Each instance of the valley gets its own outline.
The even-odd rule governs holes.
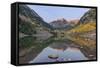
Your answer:
[[[95,9],[91,9],[82,16],[80,20],[77,19],[77,20],[68,21],[65,19],[64,18],[56,20],[53,21],[48,23],[44,21],[45,20],[41,17],[33,10],[27,6],[25,5],[20,5],[19,12],[19,62],[20,64],[25,63],[39,63],[39,61],[47,62],[58,62],[56,61],[62,62],[62,60],[65,61],[69,61],[86,60],[95,60],[96,58],[96,18],[95,20],[96,13]],[[48,56],[50,57],[54,56],[59,57],[59,58],[55,60],[48,58]],[[73,57],[74,53],[76,57]],[[56,54],[58,55],[53,55]],[[67,56],[69,55],[70,57]],[[36,59],[39,58],[38,60]],[[46,52],[47,50],[47,54]],[[57,51],[59,52],[56,52]],[[60,55],[61,54],[63,55]],[[64,55],[65,54],[67,55]],[[44,58],[44,61],[43,60]],[[46,60],[47,58],[47,61]]]

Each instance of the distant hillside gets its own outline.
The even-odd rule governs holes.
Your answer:
[[[85,33],[96,29],[96,23],[94,21],[93,23],[91,22],[92,23],[81,24],[78,26],[70,30],[69,32],[73,34],[74,33]]]
[[[35,33],[36,33],[37,29],[36,31],[37,28],[44,29],[44,28],[47,29],[52,29],[52,27],[41,18],[36,12],[28,7],[29,6],[23,5],[19,5],[19,31],[22,33],[29,34],[27,35],[31,35]]]
[[[82,33],[91,31],[96,29],[96,10],[95,9],[91,9],[85,13],[81,18],[78,24],[77,23],[77,27],[76,25],[73,29],[69,30],[70,34],[71,32],[74,33]]]

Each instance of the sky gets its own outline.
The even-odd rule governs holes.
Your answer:
[[[88,8],[83,8],[69,7],[62,7],[52,6],[48,6],[34,5],[27,5],[32,9],[40,16],[44,19],[44,21],[48,22],[48,23],[53,21],[54,20],[60,19],[63,18],[67,20],[78,19],[80,19],[84,14],[86,12],[90,9]]]

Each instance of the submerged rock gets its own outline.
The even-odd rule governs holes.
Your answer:
[[[53,54],[48,56],[50,59],[56,59],[60,56]]]

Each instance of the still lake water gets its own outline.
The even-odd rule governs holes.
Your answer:
[[[59,43],[55,45],[55,44],[53,44],[45,48],[33,60],[29,61],[29,63],[45,63],[45,62],[63,62],[63,61],[78,61],[78,60],[88,60],[88,58],[87,57],[85,57],[85,55],[81,52],[80,48],[77,47],[69,46],[68,44],[64,44],[62,43],[62,44],[60,44]],[[57,58],[53,58],[53,56]],[[58,44],[59,44],[59,45]],[[50,58],[51,57],[51,58]]]

